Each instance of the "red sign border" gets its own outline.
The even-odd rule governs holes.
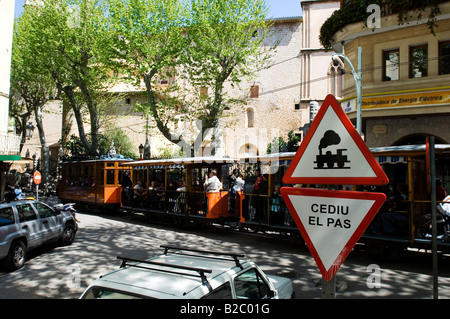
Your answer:
[[[42,180],[42,176],[40,172],[39,171],[35,171],[33,175],[33,181],[36,185],[40,184]],[[37,178],[38,177],[40,178]]]
[[[333,95],[328,95],[325,99],[300,146],[286,172],[283,178],[283,183],[288,184],[336,184],[359,185],[385,185],[389,183],[389,180],[385,173],[370,151],[365,143],[359,135],[352,123],[336,99]],[[370,166],[374,171],[377,177],[292,177],[293,173],[316,131],[327,110],[331,106],[342,123],[358,147]]]
[[[300,188],[284,187],[279,190],[299,230],[317,265],[322,274],[323,278],[327,281],[332,279],[340,267],[371,222],[374,217],[382,206],[386,199],[386,195],[382,193],[364,192],[319,189],[307,188]],[[297,211],[290,200],[288,195],[307,196],[348,199],[358,199],[375,201],[372,206],[356,229],[351,237],[337,257],[333,264],[328,270],[326,269],[297,213]]]

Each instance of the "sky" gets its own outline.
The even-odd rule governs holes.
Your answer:
[[[295,16],[302,16],[301,8],[300,4],[301,0],[266,0],[271,9],[270,14],[270,18],[290,17]],[[25,0],[16,0],[15,5],[15,15],[17,16],[21,14]]]

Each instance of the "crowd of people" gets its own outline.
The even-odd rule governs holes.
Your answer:
[[[125,172],[121,183],[122,189],[122,201],[125,206],[137,207],[183,213],[185,212],[186,197],[186,184],[184,180],[169,180],[165,190],[161,181],[153,180],[148,187],[147,187],[142,179],[137,179],[135,184],[132,183],[129,172]],[[251,189],[246,195],[243,204],[243,214],[247,221],[252,221],[260,223],[267,223],[269,218],[274,223],[288,225],[293,222],[280,193],[280,187],[276,187],[270,196],[267,196],[269,187],[267,177],[262,174],[258,167],[251,176],[250,180],[254,180],[251,186],[247,187],[247,191]],[[230,175],[222,182],[218,176],[217,170],[211,168],[204,176],[202,187],[204,194],[200,197],[198,193],[196,199],[201,203],[197,205],[199,213],[208,211],[207,193],[217,193],[221,191],[228,191],[228,208],[229,216],[236,216],[236,205],[239,205],[239,199],[238,194],[242,194],[246,185],[246,179],[243,173],[239,169],[234,169]]]

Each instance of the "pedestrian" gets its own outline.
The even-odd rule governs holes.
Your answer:
[[[18,200],[22,198],[23,194],[23,192],[20,184],[18,185],[17,185],[14,191],[15,195],[15,199]]]

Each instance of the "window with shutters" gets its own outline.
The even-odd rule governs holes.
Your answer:
[[[250,92],[250,98],[259,98],[259,86],[257,85],[253,85],[252,87],[251,85]]]

